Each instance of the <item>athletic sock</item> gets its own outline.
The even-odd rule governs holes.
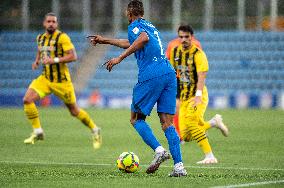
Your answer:
[[[183,163],[182,162],[178,162],[180,163],[176,163],[174,166],[174,169],[181,170],[179,169],[184,169]]]
[[[165,151],[165,150],[162,146],[158,146],[155,150],[155,153],[161,153]]]
[[[75,117],[78,119],[85,125],[91,129],[93,132],[97,126],[95,124],[88,114],[87,112],[82,109],[80,109],[80,111],[78,115]]]
[[[202,140],[200,141],[197,141],[199,146],[200,146],[202,150],[205,155],[211,152],[212,152],[212,150],[207,137]]]
[[[201,127],[205,130],[203,131],[206,131],[211,128],[213,127],[210,122],[204,122],[203,126]]]
[[[41,128],[39,117],[39,114],[35,104],[33,103],[29,103],[31,104],[24,104],[24,111],[34,130],[35,129]]]
[[[33,130],[34,134],[38,135],[43,134],[43,129],[41,128],[36,128]]]
[[[165,135],[168,141],[169,149],[174,161],[174,165],[175,164],[182,162],[182,159],[180,147],[180,140],[176,131],[174,127],[175,126],[169,126],[165,131]]]
[[[215,158],[214,154],[212,153],[214,152],[210,152],[204,155],[206,156],[204,157],[209,158]]]
[[[160,146],[162,146],[161,145],[156,138],[153,133],[151,129],[147,123],[143,120],[137,120],[134,125],[134,127],[138,133],[142,138],[144,142],[154,150]]]
[[[204,153],[205,154],[212,152],[212,150],[207,137],[206,138],[205,132],[202,127],[196,124],[198,123],[193,123],[191,124],[190,133],[193,139],[197,141],[198,145],[199,145]]]

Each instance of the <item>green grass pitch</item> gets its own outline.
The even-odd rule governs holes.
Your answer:
[[[32,145],[24,145],[23,141],[31,132],[31,128],[21,108],[0,108],[0,187],[124,187],[202,187],[223,186],[271,181],[275,183],[256,186],[253,187],[284,187],[284,182],[278,182],[284,179],[284,111],[278,110],[209,110],[206,114],[207,119],[218,113],[222,114],[225,122],[230,129],[230,136],[225,139],[217,129],[210,129],[208,134],[215,156],[219,159],[219,164],[206,166],[199,166],[195,163],[204,157],[198,145],[193,142],[182,145],[183,160],[189,174],[187,177],[177,178],[170,178],[166,176],[172,171],[172,161],[165,162],[155,174],[147,175],[145,171],[153,156],[153,152],[142,141],[129,122],[130,110],[86,109],[102,129],[103,139],[103,147],[95,152],[92,147],[90,131],[76,119],[71,117],[66,108],[39,108],[42,125],[45,131],[45,140]],[[127,174],[120,172],[116,167],[115,163],[117,158],[123,151],[132,151],[139,156],[141,168],[137,173]],[[156,113],[152,113],[152,117],[148,118],[148,121],[164,147],[168,148],[166,140],[161,129]]]

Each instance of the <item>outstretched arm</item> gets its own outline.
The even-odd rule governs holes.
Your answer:
[[[93,35],[86,37],[89,38],[91,43],[92,43],[92,45],[96,46],[97,42],[99,44],[108,44],[113,45],[118,47],[123,48],[125,49],[129,47],[130,45],[129,41],[126,39],[118,39],[106,38],[99,35]]]
[[[109,60],[106,64],[107,67],[105,68],[109,71],[111,71],[113,66],[120,63],[121,61],[136,51],[144,47],[144,45],[149,41],[148,34],[147,36],[146,32],[141,32],[141,33],[137,39],[132,43],[132,45],[127,48],[119,57]]]

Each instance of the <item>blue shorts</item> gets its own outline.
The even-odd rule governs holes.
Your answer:
[[[131,112],[141,113],[145,115],[149,116],[156,102],[157,104],[157,112],[170,114],[174,115],[176,107],[176,100],[177,84],[176,77],[175,73],[170,73],[142,82],[138,82],[135,86],[133,90],[133,95],[131,107]]]

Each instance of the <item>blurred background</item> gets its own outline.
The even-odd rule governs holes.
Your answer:
[[[196,38],[200,41],[209,61],[210,68],[206,82],[209,90],[209,108],[284,108],[284,1],[277,0],[144,0],[145,18],[150,20],[161,32],[164,50],[166,50],[168,43],[177,36],[177,29],[180,24],[189,24],[193,26]],[[78,98],[79,105],[83,107],[95,106],[104,108],[108,107],[113,108],[130,107],[132,90],[137,80],[137,68],[135,58],[132,56],[126,59],[110,73],[99,67],[109,58],[118,56],[123,50],[117,48],[103,45],[93,47],[89,45],[86,36],[93,33],[114,37],[127,38],[127,20],[124,15],[128,0],[41,0],[2,0],[0,4],[0,66],[0,107],[11,106],[22,106],[22,99],[30,82],[40,74],[41,70],[31,71],[31,65],[34,61],[37,47],[35,39],[37,35],[44,32],[42,25],[44,15],[49,12],[54,12],[58,17],[61,30],[67,33],[71,38],[76,48],[79,60],[69,65]],[[49,96],[38,104],[44,106],[58,106],[63,105],[55,96]]]

